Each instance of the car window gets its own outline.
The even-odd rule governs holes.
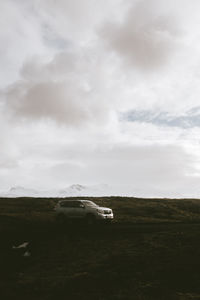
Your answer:
[[[73,207],[73,205],[72,201],[64,201],[60,203],[60,206],[63,207]]]
[[[62,207],[71,208],[78,208],[82,206],[83,204],[79,201],[64,201],[60,203],[61,208]]]
[[[82,203],[78,201],[74,201],[73,206],[74,207],[78,208],[82,206],[83,204]]]
[[[98,205],[91,201],[84,201],[84,204],[89,207],[98,207]]]

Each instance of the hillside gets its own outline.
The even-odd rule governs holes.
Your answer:
[[[166,300],[173,299],[181,300],[190,299],[200,299],[200,281],[199,277],[200,257],[200,201],[193,199],[180,200],[172,199],[144,199],[115,197],[89,198],[100,205],[111,207],[114,211],[116,221],[110,226],[104,225],[91,228],[83,224],[78,223],[60,225],[56,223],[53,208],[58,199],[54,198],[0,198],[0,231],[1,235],[0,258],[0,295],[2,299],[35,299],[39,300],[54,299],[143,299],[147,300],[162,299]],[[13,249],[13,246],[23,245],[24,242],[29,242],[30,257],[24,257],[22,250]]]

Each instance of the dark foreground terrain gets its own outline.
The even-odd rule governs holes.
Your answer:
[[[83,223],[75,224],[56,224],[53,208],[58,199],[37,199],[29,198],[7,199],[0,199],[0,299],[31,299],[43,300],[50,299],[92,299],[96,300],[111,299],[162,299],[171,300],[200,299],[200,200],[190,200],[144,199],[111,197],[112,198],[89,198],[95,202],[112,208],[115,214],[115,222],[111,225],[98,225],[90,227]],[[26,250],[11,248],[21,244],[29,241],[28,251],[32,254],[27,257],[22,256]]]

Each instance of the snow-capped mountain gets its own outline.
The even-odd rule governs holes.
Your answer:
[[[61,192],[65,193],[66,191],[74,193],[74,192],[77,193],[75,192],[80,192],[84,191],[87,187],[79,184],[74,184],[68,187],[62,191]]]
[[[104,184],[95,185],[87,186],[82,185],[78,184],[74,184],[59,192],[59,196],[61,197],[74,196],[106,196],[113,195],[113,191],[114,192],[111,187],[111,186]]]
[[[187,188],[182,187],[178,190],[172,188],[170,191],[166,189],[164,191],[162,188],[149,186],[148,189],[140,188],[136,187],[133,185],[109,185],[105,184],[93,185],[86,185],[74,184],[62,189],[48,190],[39,190],[27,188],[19,187],[13,187],[6,191],[0,191],[0,197],[14,197],[12,198],[21,197],[40,197],[44,198],[49,197],[58,197],[62,198],[66,197],[81,196],[97,197],[108,196],[123,196],[143,198],[180,198],[200,198],[200,188],[196,188],[189,192]]]
[[[66,187],[66,188],[54,190],[39,190],[27,188],[24,188],[20,186],[13,187],[8,190],[9,191],[0,192],[0,196],[5,197],[63,197],[84,196],[134,196],[134,192],[136,192],[136,190],[134,191],[133,187],[129,188],[125,187],[123,190],[118,186],[113,186],[105,184],[93,185],[88,185],[75,184],[71,185]]]
[[[82,196],[100,196],[104,195],[104,196],[112,194],[111,190],[108,185],[99,185],[87,186],[78,184],[75,184],[68,186],[65,188],[58,190],[39,190],[28,188],[20,187],[22,186],[11,187],[8,191],[0,192],[0,196],[5,197],[61,197]]]
[[[10,197],[22,197],[24,196],[37,197],[39,196],[39,192],[33,189],[21,187],[22,186],[18,186],[14,187],[11,187],[6,193],[5,191],[5,196]]]

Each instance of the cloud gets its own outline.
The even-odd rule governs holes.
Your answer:
[[[5,99],[4,104],[5,111],[9,112],[14,120],[31,120],[35,121],[42,120],[48,120],[63,124],[70,126],[78,126],[82,124],[88,124],[92,123],[94,125],[103,122],[107,120],[110,112],[109,108],[104,99],[100,99],[97,92],[102,83],[98,81],[94,82],[89,73],[94,66],[87,53],[84,57],[81,51],[67,51],[64,53],[58,54],[48,63],[42,61],[38,58],[33,59],[24,64],[21,73],[22,79],[5,89],[2,93]]]
[[[105,182],[118,185],[127,183],[146,191],[157,186],[165,192],[173,188],[179,190],[185,185],[185,191],[192,191],[198,184],[195,178],[199,178],[199,115],[190,109],[199,106],[199,25],[199,5],[197,0],[190,2],[186,0],[150,0],[146,1],[112,0],[107,1],[91,0],[43,0],[17,1],[9,0],[2,2],[0,13],[2,25],[0,32],[1,49],[0,54],[0,137],[1,141],[0,154],[0,183],[5,186],[15,185],[39,187],[64,186],[78,182],[85,184]],[[123,116],[122,121],[117,116]]]
[[[96,29],[103,20],[109,17],[116,8],[120,6],[121,0],[111,0],[107,1],[103,0],[102,1],[96,0],[86,0],[82,1],[78,0],[60,0],[57,2],[53,0],[37,0],[35,1],[31,1],[31,4],[39,20],[42,20],[43,35],[45,40],[53,41],[55,42],[52,46],[56,47],[56,42],[60,40],[63,44],[66,40],[76,45],[81,45],[91,43],[91,37],[94,38]]]
[[[18,146],[16,142],[16,138],[15,133],[13,128],[9,123],[2,110],[0,106],[0,138],[1,142],[0,153],[0,170],[3,170],[3,172],[6,172],[7,168],[9,170],[18,166],[20,154],[19,156],[19,150]]]
[[[100,34],[107,46],[117,54],[124,62],[128,66],[132,68],[137,68],[143,70],[149,70],[157,68],[167,63],[171,55],[174,51],[176,49],[180,34],[180,30],[175,18],[170,12],[168,4],[157,0],[151,0],[149,1],[138,1],[132,5],[124,17],[122,21],[107,23],[101,30]]]
[[[43,42],[41,31],[41,25],[39,21],[34,14],[30,6],[28,9],[27,5],[24,5],[22,1],[15,1],[10,0],[1,2],[0,7],[1,7],[0,14],[1,23],[0,32],[0,41],[1,45],[0,52],[0,61],[1,65],[0,76],[0,87],[4,87],[6,85],[11,83],[19,78],[19,70],[24,62],[24,60],[28,59],[30,56],[39,54],[48,56],[51,55],[49,51]]]
[[[90,115],[88,103],[83,103],[85,99],[81,99],[81,91],[76,91],[75,95],[72,88],[64,83],[46,82],[48,83],[39,83],[27,88],[23,86],[22,87],[23,90],[17,99],[14,88],[9,93],[7,99],[7,106],[12,112],[14,117],[24,119],[34,119],[32,120],[47,119],[54,120],[60,123],[73,124],[81,123],[88,120]],[[83,105],[80,105],[82,100]]]
[[[102,149],[96,153],[95,158],[91,165],[92,173],[95,178],[95,174],[101,183],[104,178],[113,183],[121,183],[125,184],[127,183],[139,186],[143,186],[144,184],[151,185],[160,184],[164,186],[175,181],[180,182],[188,174],[194,171],[191,157],[184,151],[182,147],[170,145],[132,145],[122,144],[113,146],[109,149]]]
[[[55,186],[64,186],[77,182],[83,184],[89,184],[104,183],[120,185],[131,185],[138,188],[142,191],[152,190],[152,187],[156,187],[162,190],[173,189],[184,187],[188,180],[193,183],[193,175],[196,171],[195,164],[195,157],[187,153],[181,146],[167,145],[163,146],[159,145],[135,145],[131,146],[128,144],[108,145],[96,144],[94,148],[89,149],[89,145],[77,142],[72,145],[68,146],[58,147],[52,151],[51,147],[44,149],[43,159],[41,155],[38,161],[37,152],[31,151],[32,161],[38,162],[33,164],[30,171],[28,181],[37,172],[37,178],[42,180],[43,184],[51,182]],[[23,166],[25,174],[30,167],[30,162],[25,160]],[[37,160],[33,159],[36,154]],[[24,182],[17,182],[18,185]],[[58,149],[59,151],[59,160],[58,157]]]

